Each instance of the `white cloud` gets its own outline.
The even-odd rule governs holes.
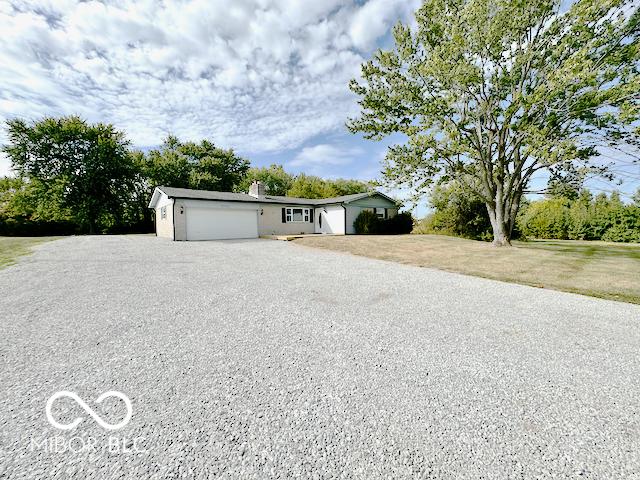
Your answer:
[[[136,146],[157,145],[169,131],[185,139],[212,138],[217,144],[247,153],[275,152],[296,148],[316,136],[341,130],[347,117],[358,109],[347,85],[380,38],[398,18],[407,19],[416,0],[371,0],[363,5],[353,0],[332,0],[313,2],[294,0],[191,0],[176,2],[145,0],[121,0],[117,2],[55,0],[30,1],[3,3],[0,9],[0,66],[0,121],[15,117],[34,119],[47,115],[79,114],[91,121],[109,121],[125,131]],[[304,149],[300,161],[314,153]]]
[[[411,13],[419,7],[420,0],[370,0],[354,13],[351,19],[348,31],[350,37],[355,47],[362,50],[369,50],[374,47],[377,39],[385,34],[389,30],[389,26],[395,23],[400,18],[405,19],[410,18]]]
[[[13,172],[11,172],[10,165],[10,163],[6,156],[3,152],[0,152],[0,176],[13,176]]]
[[[343,148],[330,144],[321,144],[303,148],[293,160],[288,164],[297,167],[309,167],[345,165],[351,163],[356,157],[362,153],[362,150],[358,148]]]

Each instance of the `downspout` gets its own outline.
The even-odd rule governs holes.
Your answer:
[[[176,202],[174,197],[174,201],[172,205],[172,217],[173,237],[173,241],[176,241],[176,231],[175,227],[176,219],[176,212],[175,208]]]
[[[341,203],[341,205],[344,211],[344,234],[347,235],[347,209],[344,204],[345,203]]]

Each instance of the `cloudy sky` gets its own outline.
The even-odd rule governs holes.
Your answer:
[[[329,177],[376,178],[388,142],[370,142],[346,132],[345,120],[359,111],[355,99],[348,89],[348,81],[359,74],[360,65],[378,47],[390,44],[389,29],[398,20],[409,21],[420,0],[167,0],[103,1],[43,0],[26,1],[0,0],[0,122],[13,117],[35,119],[45,116],[77,114],[93,122],[108,122],[125,131],[135,147],[146,148],[158,145],[169,132],[185,140],[211,139],[219,146],[233,148],[258,166],[279,162],[292,172],[302,171]],[[0,156],[0,176],[9,173],[9,162]],[[7,139],[1,130],[0,144]]]
[[[223,147],[232,147],[258,165],[281,163],[293,172],[302,171],[332,177],[375,178],[387,143],[368,142],[346,132],[344,125],[348,116],[357,113],[356,101],[347,86],[349,79],[358,75],[360,65],[378,47],[389,42],[389,28],[399,20],[410,20],[419,0],[370,0],[366,2],[345,0],[212,0],[79,2],[68,0],[16,1],[0,2],[0,120],[15,117],[35,119],[45,115],[79,114],[88,120],[110,122],[126,132],[135,147],[157,146],[169,132],[190,141],[208,138]],[[1,158],[0,175],[9,172],[8,160]]]

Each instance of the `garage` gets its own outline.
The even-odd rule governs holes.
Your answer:
[[[186,234],[187,240],[208,240],[254,238],[258,237],[257,209],[252,209],[204,208],[189,206],[185,210],[186,222]]]

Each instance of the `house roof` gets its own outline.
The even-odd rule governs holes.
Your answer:
[[[156,202],[160,192],[164,193],[170,198],[178,198],[208,200],[231,201],[258,203],[293,204],[302,205],[312,205],[347,204],[354,201],[373,196],[381,196],[392,202],[397,203],[396,200],[378,191],[373,191],[356,194],[335,197],[320,199],[313,199],[292,197],[267,195],[258,197],[243,193],[225,192],[187,189],[162,186],[157,186],[149,205],[152,209]]]

